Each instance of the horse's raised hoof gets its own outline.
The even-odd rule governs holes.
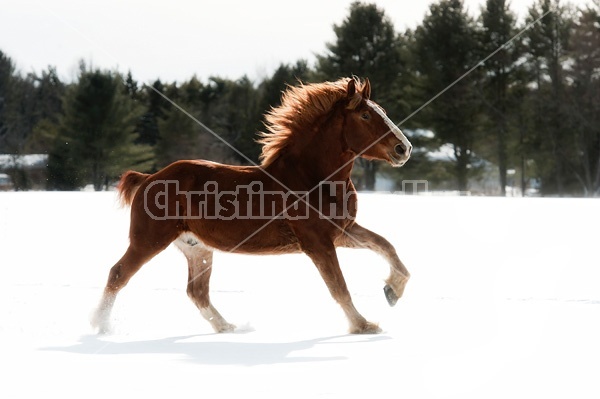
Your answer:
[[[391,287],[391,286],[386,284],[384,287],[384,293],[389,305],[392,307],[396,304],[399,298],[396,294]]]

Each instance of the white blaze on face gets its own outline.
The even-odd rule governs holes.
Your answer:
[[[407,150],[407,155],[410,154],[410,150],[412,149],[412,145],[406,137],[402,132],[388,117],[380,106],[372,101],[368,100],[367,105],[381,117],[384,121],[388,127],[391,132],[401,141]]]

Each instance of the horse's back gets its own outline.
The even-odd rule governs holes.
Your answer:
[[[230,165],[204,160],[181,160],[173,163],[162,169],[151,176],[152,180],[161,180],[178,181],[182,185],[190,184],[195,185],[215,182],[224,185],[230,185],[227,183],[235,183],[241,180],[260,178],[259,168],[255,166],[244,166]]]

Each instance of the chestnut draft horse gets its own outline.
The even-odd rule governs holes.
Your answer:
[[[250,254],[276,254],[304,252],[315,264],[334,299],[340,304],[348,319],[351,333],[377,333],[381,331],[377,324],[368,322],[354,307],[336,256],[336,247],[368,248],[383,256],[390,264],[391,271],[384,288],[385,296],[392,307],[401,296],[410,275],[387,240],[356,223],[356,192],[350,178],[354,159],[358,156],[372,160],[385,160],[393,166],[403,166],[410,157],[412,146],[400,130],[386,115],[384,110],[370,99],[370,83],[353,78],[344,78],[337,81],[291,87],[283,93],[281,105],[266,114],[266,133],[261,134],[262,153],[260,166],[230,166],[202,160],[178,161],[151,175],[130,171],[122,176],[118,188],[122,202],[131,206],[130,244],[124,255],[111,269],[102,299],[91,323],[102,332],[109,331],[109,316],[118,293],[143,265],[174,242],[187,258],[189,273],[187,294],[216,332],[230,332],[236,327],[227,322],[213,306],[208,296],[214,250]]]

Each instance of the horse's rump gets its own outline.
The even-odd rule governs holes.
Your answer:
[[[130,170],[123,174],[121,178],[117,187],[120,202],[123,206],[127,206],[131,205],[133,198],[139,186],[151,175]]]

